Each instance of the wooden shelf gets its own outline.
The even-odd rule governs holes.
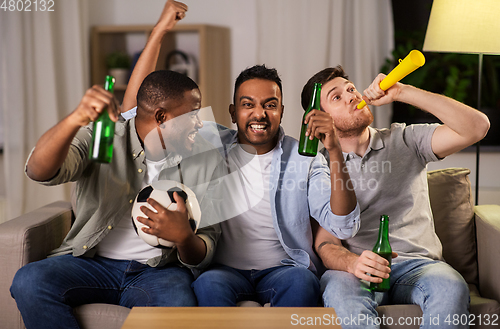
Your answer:
[[[124,93],[125,89],[126,91],[127,85],[115,85],[114,88],[115,91],[123,91]]]
[[[184,37],[197,37],[197,54],[193,54],[196,60],[197,68],[197,76],[196,81],[202,94],[202,107],[211,106],[217,122],[226,126],[230,126],[231,122],[228,111],[228,107],[231,102],[230,59],[230,32],[229,28],[204,24],[186,25],[179,24],[165,36],[156,69],[166,69],[166,56],[173,50],[178,49],[179,41]],[[121,26],[96,26],[92,28],[91,43],[91,78],[92,84],[102,84],[107,73],[105,62],[106,55],[116,51],[127,51],[127,36],[134,34],[143,34],[145,41],[155,25],[123,25]],[[121,102],[126,87],[125,85],[114,86],[116,95]]]

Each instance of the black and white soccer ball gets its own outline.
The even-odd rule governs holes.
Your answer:
[[[142,231],[142,227],[148,227],[137,220],[137,217],[147,217],[140,209],[141,206],[145,206],[155,212],[157,211],[147,202],[148,197],[155,200],[168,210],[176,210],[177,204],[172,193],[176,192],[184,199],[189,218],[189,222],[193,231],[196,232],[199,226],[201,217],[201,212],[199,204],[195,194],[191,189],[179,182],[167,180],[160,181],[156,181],[142,189],[135,198],[131,213],[134,227],[138,235],[148,244],[155,247],[165,247],[169,248],[175,245],[171,242],[160,238]]]

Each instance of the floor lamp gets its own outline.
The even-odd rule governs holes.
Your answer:
[[[483,54],[500,54],[500,0],[434,0],[432,6],[423,48],[423,51],[478,54],[479,57],[478,100],[477,110],[481,110],[481,87]],[[475,204],[478,205],[479,181],[480,142],[476,143],[476,173]]]

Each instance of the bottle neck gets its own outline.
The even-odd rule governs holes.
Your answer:
[[[306,113],[310,112],[313,109],[320,109],[320,102],[321,88],[321,84],[319,83],[315,83],[313,91]]]
[[[104,89],[109,92],[114,93],[114,89],[115,79],[114,77],[107,75],[109,76],[106,76],[104,85]]]
[[[316,89],[315,87],[313,94],[312,93],[311,99],[306,112],[308,113],[309,112],[313,110],[314,108],[314,106],[316,102]]]
[[[384,240],[388,240],[388,232],[389,220],[386,218],[382,217],[380,220],[379,232],[378,239],[378,243],[380,243]]]
[[[316,92],[314,104],[314,108],[318,110],[321,110],[321,84],[319,84],[317,89]]]

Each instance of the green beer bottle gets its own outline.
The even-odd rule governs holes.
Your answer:
[[[390,245],[388,236],[389,236],[388,230],[389,224],[389,216],[385,215],[381,215],[380,222],[378,239],[372,251],[389,261],[389,267],[391,267],[392,257],[392,249]],[[370,291],[384,292],[389,290],[390,286],[390,277],[384,280],[380,283],[370,283]]]
[[[107,109],[105,109],[94,123],[93,127],[93,131],[89,154],[89,158],[90,160],[102,163],[110,163],[112,158],[113,150],[113,144],[115,124],[110,118]],[[105,80],[104,89],[112,93],[114,92],[115,78],[109,75],[107,75]]]
[[[298,151],[301,155],[314,157],[317,153],[319,139],[315,137],[311,140],[308,136],[305,135],[308,125],[304,123],[305,118],[308,113],[314,109],[320,110],[321,83],[315,83],[313,92],[307,109],[306,110],[302,119],[302,124],[300,137]]]

